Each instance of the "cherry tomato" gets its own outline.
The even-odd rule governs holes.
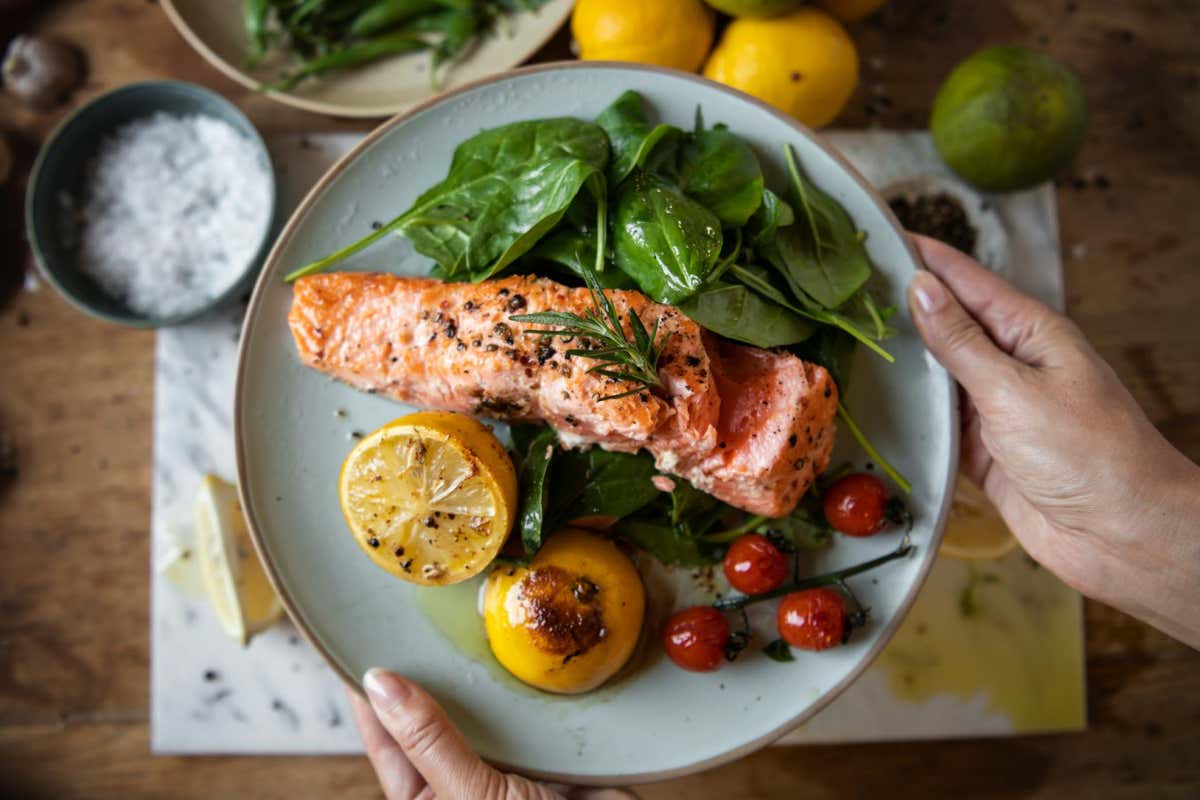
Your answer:
[[[742,536],[733,542],[726,554],[723,564],[724,574],[731,585],[740,592],[749,595],[763,594],[780,586],[786,578],[789,570],[787,558],[763,534],[751,533]]]
[[[679,666],[690,671],[709,672],[721,666],[725,659],[725,648],[730,636],[730,627],[724,616],[712,606],[695,606],[677,612],[668,619],[663,636],[664,649],[669,657]]]
[[[838,593],[826,588],[815,588],[790,593],[783,598],[777,611],[777,625],[780,636],[791,647],[809,650],[825,650],[843,643],[847,630],[847,611],[844,598]]]
[[[870,536],[882,530],[885,524],[885,508],[888,497],[887,487],[876,476],[859,473],[845,476],[837,480],[824,492],[823,509],[827,520],[833,528],[845,534],[856,537]]]

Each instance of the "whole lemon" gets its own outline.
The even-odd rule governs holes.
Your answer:
[[[735,17],[763,17],[776,15],[795,9],[803,4],[805,0],[706,0],[708,4],[718,10]]]
[[[713,40],[715,19],[713,11],[700,0],[577,0],[572,19],[572,32],[580,48],[580,58],[586,60],[616,60],[658,65],[694,72],[701,66]]]
[[[825,126],[836,118],[851,96],[857,83],[859,66],[856,47],[842,26],[828,14],[812,8],[805,8],[783,16],[763,19],[746,18],[733,20],[705,65],[704,76],[748,93],[790,114],[811,127]]]
[[[1009,191],[1027,188],[1052,178],[1076,155],[1084,140],[1088,118],[1085,94],[1079,80],[1064,66],[1042,54],[1019,47],[995,47],[979,51],[955,67],[936,95],[930,123],[934,144],[943,159],[959,176],[986,191]]]
[[[863,19],[886,4],[887,0],[816,0],[816,4],[820,6],[843,22],[856,22]]]

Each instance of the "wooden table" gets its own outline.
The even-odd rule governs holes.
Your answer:
[[[377,797],[376,781],[363,758],[153,757],[148,750],[148,547],[153,335],[98,323],[75,312],[48,287],[22,293],[0,310],[0,424],[17,442],[19,476],[0,496],[0,795],[26,797]],[[1200,3],[1122,2],[896,0],[888,11],[855,30],[865,64],[859,94],[839,125],[921,128],[938,83],[954,62],[982,45],[1003,42],[1034,45],[1075,66],[1087,84],[1093,115],[1088,143],[1059,192],[1069,311],[1125,380],[1161,430],[1193,459],[1200,459],[1200,242],[1196,229],[1200,191]],[[770,749],[700,776],[644,788],[645,798],[1016,796],[1061,797],[1200,797],[1200,655],[1115,611],[1091,602],[1086,609],[1090,728],[1085,734],[991,740]],[[265,131],[367,129],[365,125],[297,113],[237,86],[202,61],[174,32],[153,0],[93,0],[53,4],[36,25],[74,41],[88,54],[89,80],[70,105],[135,79],[174,77],[201,83],[229,95]],[[36,145],[68,109],[37,116],[0,97],[0,127]],[[565,33],[538,55],[541,60],[568,56]],[[28,258],[4,251],[0,274]]]

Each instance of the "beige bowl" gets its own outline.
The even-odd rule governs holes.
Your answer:
[[[266,92],[268,97],[303,110],[346,117],[380,117],[394,115],[438,93],[431,84],[428,52],[391,57],[365,66],[309,80],[286,92]],[[242,0],[163,0],[162,5],[171,21],[193,48],[227,76],[247,87],[257,89],[276,80],[287,62],[285,54],[273,53],[252,70],[245,67],[247,44],[243,25]],[[556,32],[570,14],[574,0],[553,0],[536,12],[523,12],[510,16],[511,28],[484,41],[464,60],[450,67],[443,79],[443,89],[451,89],[512,68],[531,56]]]

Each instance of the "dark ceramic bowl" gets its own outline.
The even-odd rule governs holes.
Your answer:
[[[100,96],[74,113],[56,129],[37,155],[26,196],[26,230],[41,273],[69,302],[88,314],[104,320],[134,327],[151,328],[175,324],[198,317],[248,290],[263,263],[274,234],[276,210],[275,174],[267,148],[255,128],[236,106],[210,90],[189,83],[173,81],[153,81],[127,85]],[[251,141],[270,177],[271,222],[266,226],[256,252],[247,260],[240,277],[215,298],[185,312],[167,317],[150,317],[130,309],[77,269],[78,255],[69,237],[62,234],[76,223],[66,216],[73,212],[62,203],[63,196],[80,197],[86,167],[104,139],[125,124],[160,111],[176,115],[202,114],[223,120]]]

